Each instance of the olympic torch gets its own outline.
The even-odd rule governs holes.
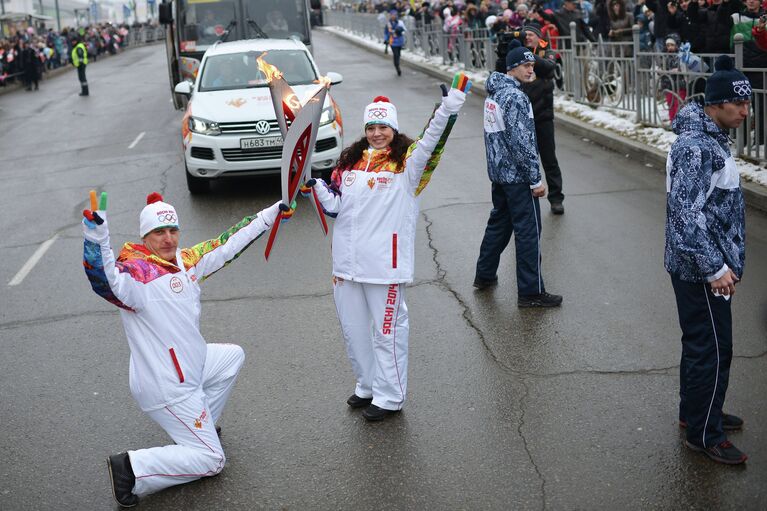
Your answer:
[[[315,146],[317,133],[324,103],[330,84],[329,80],[325,79],[320,81],[318,89],[302,103],[276,67],[264,61],[262,56],[257,59],[260,70],[266,76],[279,127],[283,137],[281,176],[282,201],[286,204],[291,205],[298,194],[300,185],[311,177],[311,157]],[[268,259],[278,232],[283,213],[281,211],[271,230],[265,252],[265,258]],[[328,227],[316,192],[312,191],[313,202],[323,234],[327,235]]]

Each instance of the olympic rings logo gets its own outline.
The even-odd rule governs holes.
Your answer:
[[[749,96],[752,94],[752,90],[750,86],[747,84],[743,84],[745,85],[737,85],[733,87],[733,91],[740,96]]]
[[[164,223],[168,224],[177,222],[177,218],[175,214],[171,213],[168,213],[164,214],[158,214],[157,217],[158,221]]]
[[[386,110],[373,110],[369,112],[368,117],[371,118],[382,119],[387,118],[388,114]]]

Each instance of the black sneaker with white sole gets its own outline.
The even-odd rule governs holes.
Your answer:
[[[530,295],[522,295],[518,296],[518,307],[523,308],[532,308],[537,307],[542,308],[557,307],[561,305],[563,298],[561,295],[556,295],[545,292],[540,294]]]
[[[736,465],[744,463],[749,457],[737,448],[728,439],[714,446],[706,448],[694,444],[685,439],[685,445],[689,448],[695,451],[701,452],[713,460],[720,463],[731,465]]]
[[[128,453],[124,452],[118,454],[112,455],[107,458],[107,463],[113,495],[117,503],[122,507],[134,507],[139,503],[139,497],[132,493],[135,483],[135,478]]]

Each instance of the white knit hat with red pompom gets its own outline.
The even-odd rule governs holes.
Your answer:
[[[398,131],[397,111],[395,106],[391,103],[388,97],[382,96],[377,96],[365,109],[363,122],[365,127],[372,124],[381,124],[391,127],[393,130]]]
[[[140,237],[143,238],[150,232],[156,229],[163,228],[179,228],[178,216],[174,207],[163,201],[163,196],[156,192],[147,195],[147,204],[140,213]]]

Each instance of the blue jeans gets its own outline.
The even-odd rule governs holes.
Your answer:
[[[509,243],[513,233],[515,237],[516,265],[518,294],[522,296],[539,294],[545,292],[541,269],[540,242],[541,224],[539,199],[534,196],[528,184],[506,184],[492,183],[492,198],[493,208],[489,217],[476,268],[476,277],[482,280],[492,281],[496,279],[501,254]]]

